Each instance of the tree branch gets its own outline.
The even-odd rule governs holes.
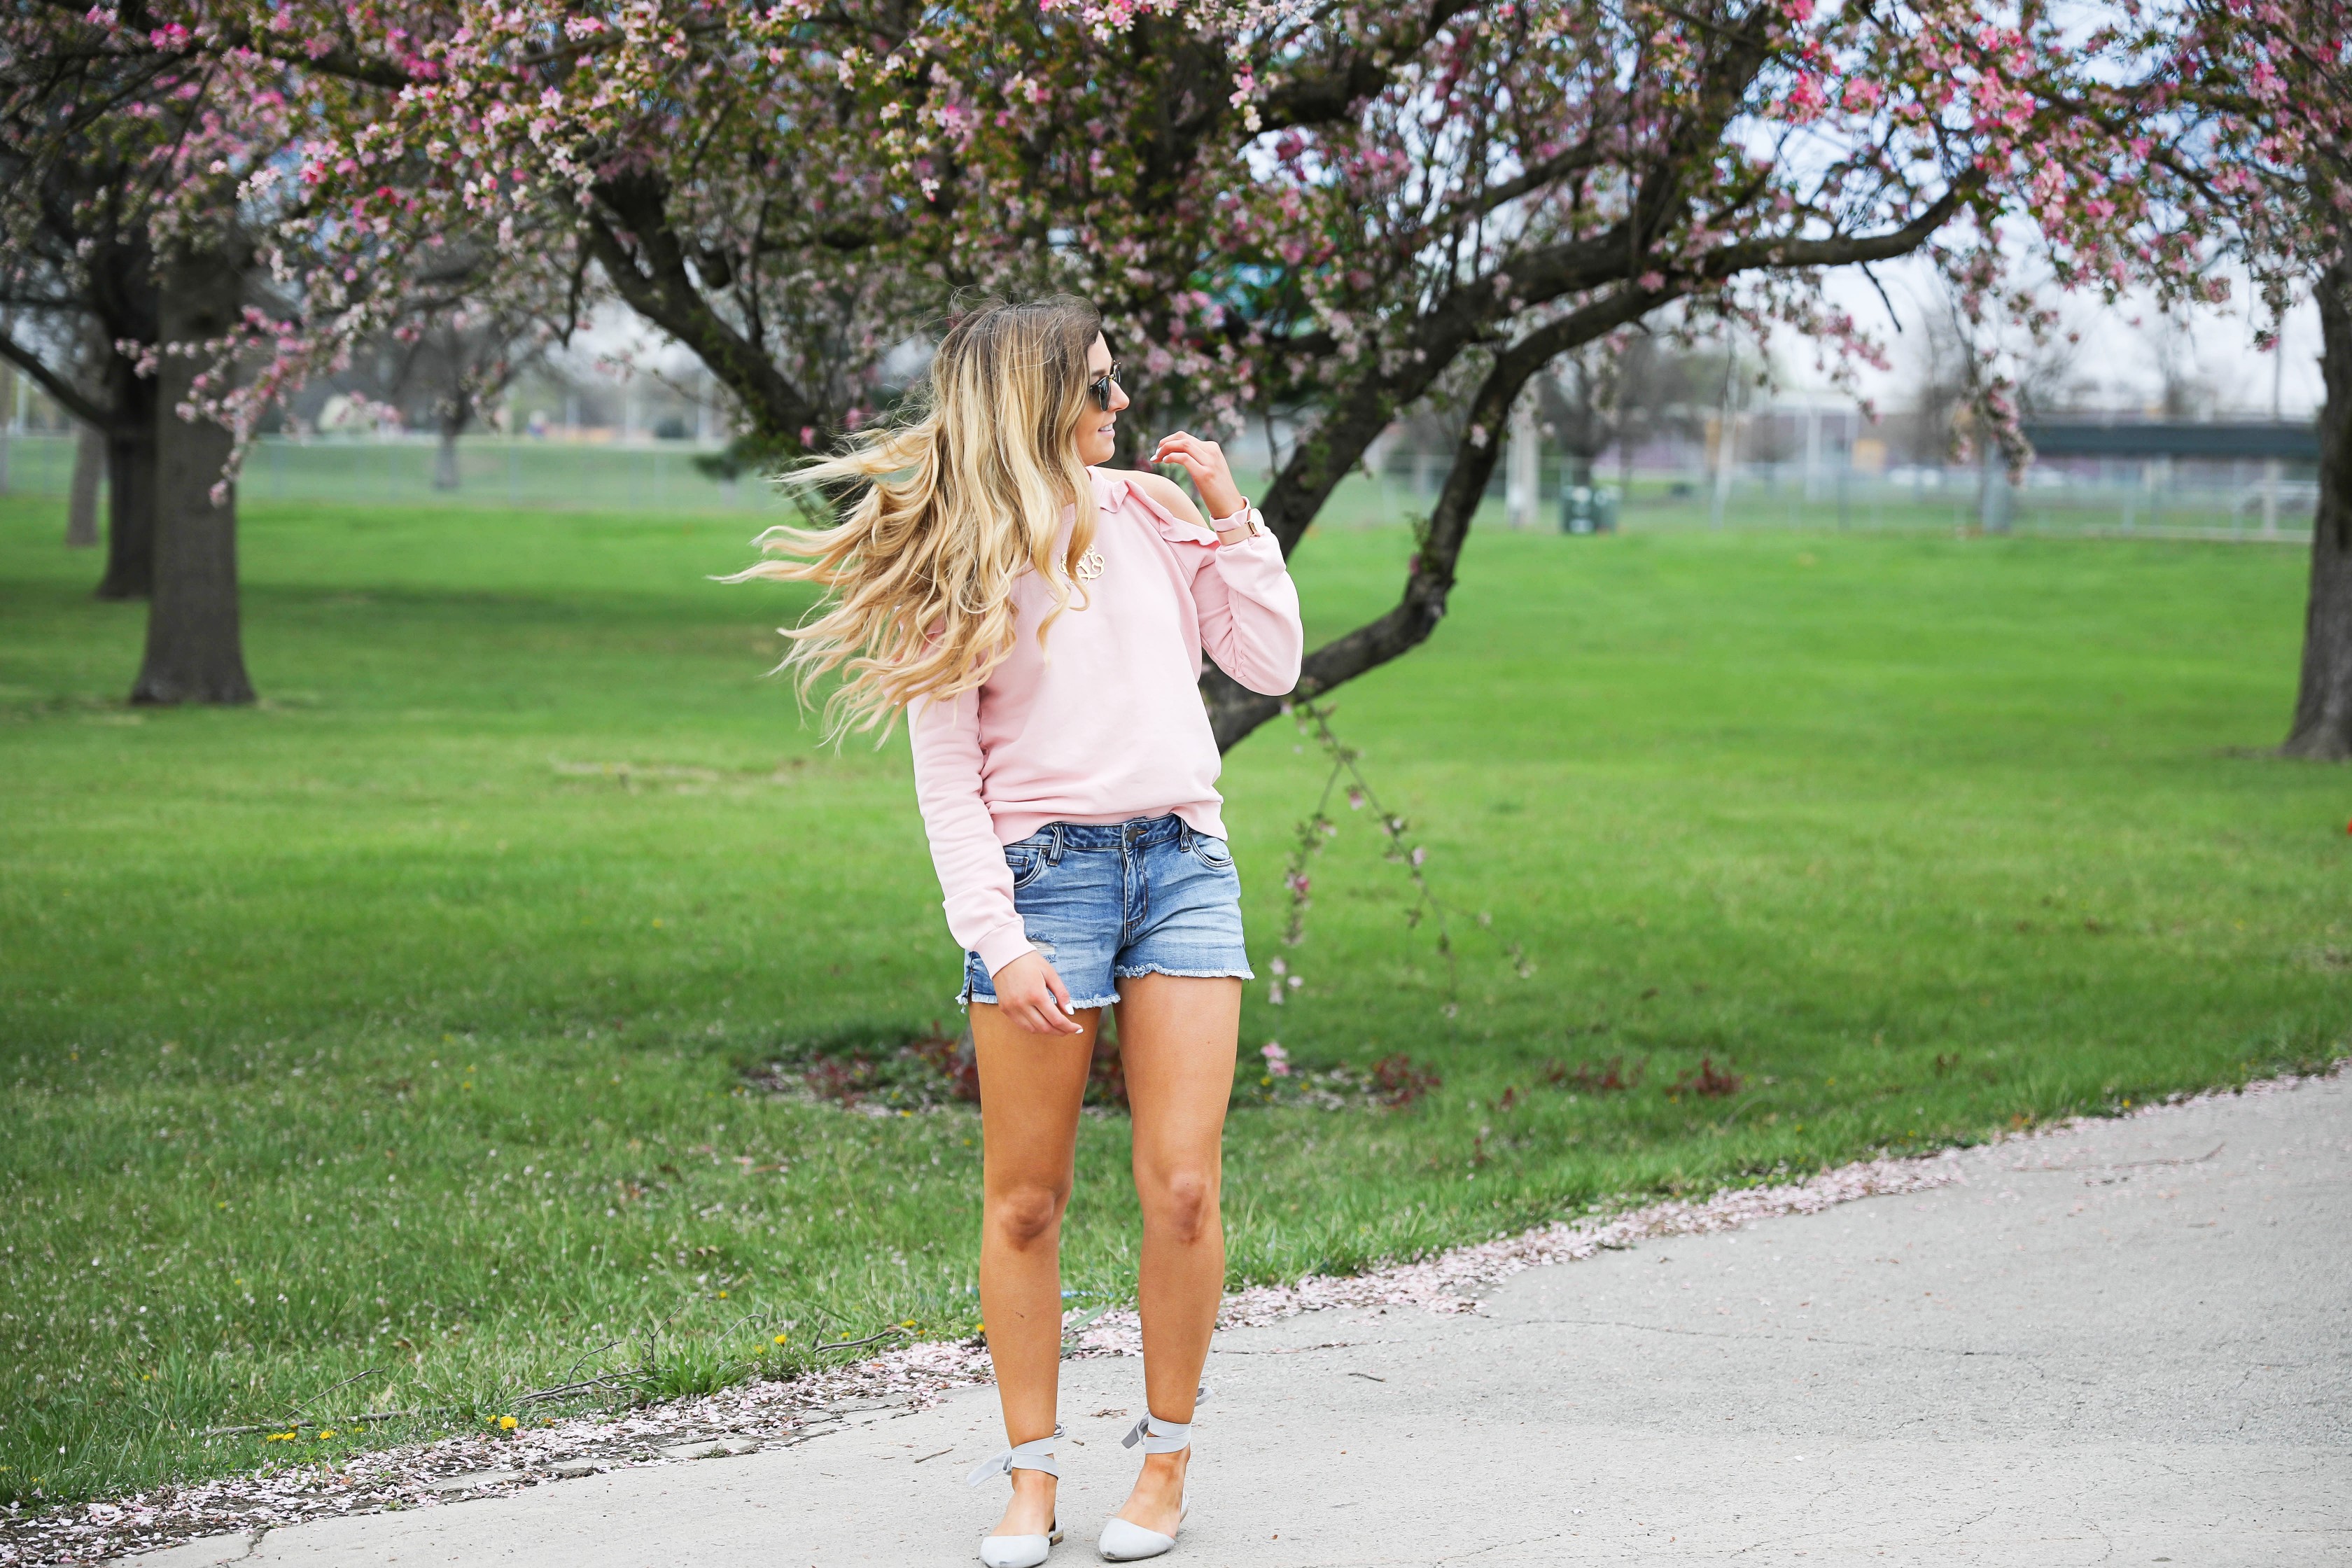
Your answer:
[[[1205,672],[1201,685],[1220,749],[1225,751],[1279,711],[1284,701],[1315,696],[1400,656],[1429,638],[1445,613],[1458,555],[1496,463],[1508,411],[1527,380],[1555,357],[1640,319],[1697,286],[1720,283],[1745,270],[1834,266],[1884,259],[1908,253],[1927,242],[1974,193],[1979,177],[1970,172],[1907,223],[1884,233],[1726,246],[1651,291],[1631,284],[1536,330],[1500,353],[1473,400],[1452,473],[1442,491],[1398,604],[1385,615],[1309,653],[1293,693],[1271,698],[1250,692],[1217,670]],[[1389,419],[1435,378],[1443,363],[1415,363],[1412,374],[1392,380],[1374,375],[1360,380],[1286,466],[1264,508],[1287,554],[1341,474],[1355,464]],[[1618,243],[1612,234],[1556,249],[1549,268],[1555,276],[1569,276]],[[1528,270],[1511,269],[1515,294]],[[1619,251],[1612,265],[1626,265]]]
[[[594,195],[635,243],[625,243],[615,225],[593,213],[586,229],[590,248],[616,291],[636,311],[691,350],[737,395],[765,437],[796,447],[804,445],[802,431],[830,432],[836,421],[784,376],[770,355],[723,319],[697,288],[681,245],[669,226],[664,192],[651,174],[632,174],[597,183]]]
[[[111,431],[117,421],[104,409],[54,373],[35,355],[19,345],[9,336],[0,334],[0,355],[37,383],[43,390],[77,419],[102,432]]]
[[[1269,130],[1324,123],[1350,117],[1356,105],[1385,89],[1394,79],[1394,62],[1412,58],[1426,42],[1458,16],[1472,8],[1475,0],[1433,0],[1410,37],[1378,39],[1318,72],[1293,71],[1259,100],[1260,124]]]
[[[1948,222],[1982,184],[1982,174],[1972,169],[1953,183],[1938,199],[1900,227],[1874,235],[1839,236],[1818,239],[1782,239],[1745,242],[1712,251],[1699,261],[1698,273],[1710,280],[1724,280],[1740,272],[1760,268],[1813,268],[1890,259],[1915,251]]]
[[[1445,613],[1458,558],[1498,457],[1509,412],[1528,380],[1559,354],[1603,336],[1665,304],[1681,290],[1671,284],[1655,291],[1629,287],[1542,326],[1498,354],[1470,405],[1468,421],[1456,447],[1456,458],[1409,569],[1403,594],[1391,611],[1307,655],[1298,683],[1289,695],[1269,697],[1249,691],[1217,669],[1204,673],[1202,688],[1220,751],[1228,750],[1293,700],[1311,698],[1406,653],[1431,637]]]

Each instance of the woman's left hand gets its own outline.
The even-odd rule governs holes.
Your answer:
[[[1244,502],[1220,445],[1180,431],[1163,437],[1148,460],[1152,466],[1179,466],[1191,477],[1213,523],[1241,510]]]

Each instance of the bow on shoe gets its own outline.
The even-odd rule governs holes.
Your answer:
[[[1053,1450],[1059,1435],[1058,1426],[1055,1435],[1017,1445],[980,1464],[967,1476],[967,1486],[978,1487],[995,1475],[1007,1475],[1015,1468],[1036,1470],[1059,1478],[1060,1472]]]
[[[1190,1446],[1190,1423],[1174,1423],[1146,1414],[1122,1439],[1122,1447],[1133,1447],[1140,1443],[1146,1454],[1171,1453],[1180,1451]],[[1201,1384],[1196,1394],[1196,1405],[1206,1401],[1210,1391],[1205,1384]]]

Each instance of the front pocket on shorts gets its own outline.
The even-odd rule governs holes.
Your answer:
[[[1192,850],[1196,859],[1210,869],[1221,871],[1233,869],[1234,863],[1229,847],[1224,841],[1196,833],[1191,836]]]
[[[1004,851],[1007,865],[1013,874],[1013,888],[1016,892],[1033,884],[1043,872],[1048,863],[1046,853],[1042,847],[1009,847]]]

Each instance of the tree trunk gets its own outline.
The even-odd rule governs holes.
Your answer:
[[[2345,255],[2322,272],[2313,289],[2322,322],[2325,401],[2319,418],[2320,456],[2318,497],[2314,526],[2305,634],[2298,698],[2291,731],[2281,750],[2287,756],[2332,761],[2352,759],[2352,255]]]
[[[234,442],[228,430],[210,420],[184,421],[174,410],[191,396],[201,359],[166,353],[159,364],[154,566],[144,662],[130,698],[139,704],[244,703],[255,700],[242,658],[236,552],[236,513],[233,489],[216,505],[210,493],[219,482]],[[198,252],[170,258],[162,267],[162,331],[165,344],[191,344],[220,337],[234,326],[242,297],[242,269],[219,252]]]
[[[106,458],[106,442],[102,433],[87,424],[79,425],[75,461],[70,486],[68,524],[64,543],[69,549],[94,548],[100,542],[97,517],[98,492]]]
[[[106,433],[109,500],[106,569],[95,594],[100,600],[124,600],[148,597],[153,580],[154,522],[157,490],[157,390],[154,379],[133,377],[119,392],[114,406],[118,422]]]
[[[454,368],[452,374],[457,382],[436,407],[439,440],[432,488],[453,492],[460,488],[459,437],[471,422],[475,410],[472,395]],[[453,342],[453,364],[457,357]]]

